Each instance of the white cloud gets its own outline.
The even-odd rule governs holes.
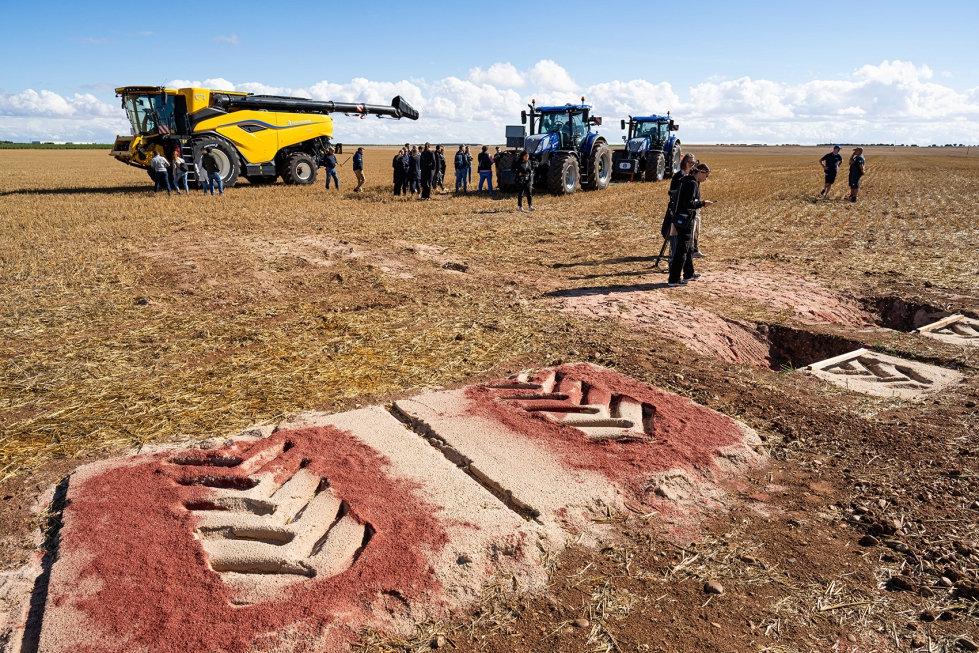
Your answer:
[[[239,40],[236,34],[232,34],[231,36],[221,35],[214,37],[213,41],[218,42],[224,42],[236,45],[239,44]]]
[[[951,72],[947,71],[942,71],[940,75],[944,78],[952,78],[953,74]]]
[[[487,84],[497,87],[511,88],[524,86],[526,82],[524,75],[517,70],[510,62],[502,63],[497,62],[493,64],[485,71],[478,67],[470,69],[467,78],[475,84]]]
[[[336,117],[336,139],[342,142],[500,142],[505,124],[516,124],[521,108],[534,97],[541,104],[577,103],[582,93],[606,123],[599,131],[614,143],[619,140],[618,120],[627,116],[671,111],[681,124],[680,138],[689,143],[732,142],[804,143],[831,142],[979,143],[979,88],[961,92],[934,81],[930,68],[899,61],[863,66],[844,79],[811,81],[797,85],[750,78],[709,80],[680,92],[667,82],[640,79],[603,81],[581,88],[559,64],[545,59],[524,72],[504,62],[470,70],[467,79],[448,77],[429,82],[423,79],[384,81],[356,78],[346,82],[322,81],[303,88],[285,88],[256,81],[236,83],[226,79],[172,80],[168,87],[196,87],[386,105],[399,94],[422,114],[419,122]],[[47,90],[10,93],[0,90],[0,138],[18,140],[109,140],[130,130],[118,103],[105,104],[90,94],[61,95]]]
[[[537,87],[548,91],[565,92],[575,92],[580,88],[565,69],[552,60],[541,60],[528,71],[528,76],[531,82]]]

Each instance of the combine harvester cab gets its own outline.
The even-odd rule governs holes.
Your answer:
[[[226,186],[232,186],[242,175],[254,184],[274,183],[279,176],[288,184],[312,184],[316,181],[318,167],[323,164],[333,135],[333,113],[363,117],[370,115],[395,119],[406,118],[417,120],[419,113],[399,96],[392,100],[391,106],[345,103],[194,88],[178,89],[133,86],[115,89],[131,122],[133,136],[117,136],[111,155],[125,163],[146,169],[152,175],[149,162],[158,151],[171,161],[176,150],[186,161],[198,164],[205,149],[212,145],[221,163],[220,174]],[[196,164],[190,171],[189,179],[196,180]]]
[[[679,125],[675,123],[668,112],[666,116],[640,116],[621,121],[621,130],[627,130],[627,135],[623,137],[626,147],[622,150],[615,150],[612,155],[613,174],[616,179],[627,179],[631,181],[637,177],[646,181],[660,181],[679,170],[682,157],[681,141],[672,133],[679,129]]]
[[[537,107],[535,101],[528,105],[530,111],[521,111],[521,125],[530,124],[530,135],[520,126],[507,126],[507,146],[514,148],[501,153],[496,161],[498,187],[511,191],[517,186],[512,168],[521,148],[528,152],[534,167],[535,188],[545,188],[553,194],[568,194],[576,192],[579,186],[589,190],[601,190],[607,188],[611,180],[612,168],[611,150],[605,138],[590,129],[594,126],[603,124],[600,117],[590,115],[591,106],[585,105],[583,96],[581,105]]]

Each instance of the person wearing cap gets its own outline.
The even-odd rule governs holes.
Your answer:
[[[847,198],[852,202],[856,202],[862,176],[866,173],[866,161],[863,155],[863,148],[855,147],[849,159],[849,184],[850,192]]]
[[[340,184],[336,170],[337,166],[337,160],[335,155],[335,151],[333,147],[328,147],[326,156],[324,157],[323,164],[325,171],[326,180],[325,181],[325,188],[329,191],[331,179],[335,182],[335,187],[339,192]]]
[[[842,164],[843,159],[840,154],[841,146],[835,145],[832,152],[826,154],[819,160],[820,164],[824,171],[824,188],[820,194],[825,197],[828,196],[832,186],[835,182],[839,166]]]

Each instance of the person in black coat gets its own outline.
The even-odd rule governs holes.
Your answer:
[[[421,198],[427,200],[431,200],[431,189],[439,168],[437,156],[431,146],[427,141],[420,156],[421,176],[420,181],[422,189]]]
[[[529,211],[535,211],[532,203],[533,165],[530,161],[529,154],[525,149],[519,153],[517,160],[513,165],[512,170],[516,177],[516,183],[518,191],[518,210],[523,211],[522,202],[523,196],[526,195]]]
[[[413,195],[419,191],[419,183],[421,179],[421,165],[419,153],[416,147],[412,147],[408,155],[407,172],[406,178],[408,191]]]
[[[406,152],[403,147],[393,159],[392,164],[393,168],[394,190],[394,195],[399,196],[406,192],[406,176],[407,172],[405,156]]]
[[[713,202],[700,200],[700,185],[709,177],[710,169],[706,164],[700,163],[692,168],[690,174],[682,178],[672,208],[672,224],[676,231],[676,245],[670,264],[668,286],[672,287],[686,285],[688,281],[698,279],[699,275],[695,273],[691,253],[693,231],[697,217],[697,211],[712,204]],[[681,281],[681,271],[684,277]]]

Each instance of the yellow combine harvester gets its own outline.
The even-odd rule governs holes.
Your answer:
[[[332,112],[362,117],[369,115],[381,117],[418,119],[419,113],[399,96],[393,99],[391,106],[319,101],[291,97],[269,96],[195,88],[176,89],[146,86],[116,88],[131,122],[133,135],[117,137],[111,155],[125,163],[146,169],[152,174],[150,161],[157,151],[172,161],[175,150],[188,162],[199,163],[205,147],[212,146],[222,163],[221,174],[225,186],[232,186],[241,175],[254,184],[273,183],[280,175],[287,184],[312,184],[333,136]],[[196,180],[196,167],[192,166],[189,180]]]

